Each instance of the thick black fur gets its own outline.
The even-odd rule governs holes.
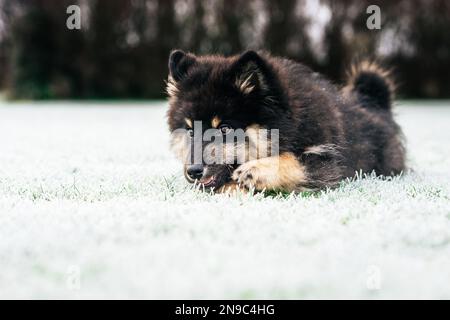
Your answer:
[[[392,83],[385,71],[374,64],[362,63],[353,68],[347,84],[340,88],[300,63],[261,52],[248,51],[238,56],[227,57],[219,56],[197,56],[177,50],[172,53],[169,60],[169,82],[172,86],[168,119],[170,130],[186,127],[185,118],[202,121],[205,129],[209,128],[212,117],[217,116],[234,127],[244,129],[253,124],[269,129],[280,129],[280,153],[287,152],[294,154],[305,169],[307,180],[299,182],[295,189],[316,189],[335,186],[342,178],[353,177],[359,171],[369,173],[373,171],[380,175],[397,175],[405,169],[404,159],[405,155],[400,129],[394,120],[391,109],[393,93]],[[243,75],[248,76],[254,89],[244,94],[236,85],[236,79]],[[229,169],[219,181],[215,187],[219,187],[228,181],[230,173]]]
[[[353,84],[353,90],[356,95],[362,106],[373,108],[377,108],[385,110],[389,110],[391,107],[391,89],[385,78],[379,74],[374,71],[362,71],[356,75]]]

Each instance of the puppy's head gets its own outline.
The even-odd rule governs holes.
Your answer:
[[[218,56],[196,56],[176,49],[169,56],[169,73],[167,85],[169,100],[168,123],[172,134],[171,139],[172,148],[184,164],[185,176],[189,182],[197,181],[205,187],[217,190],[228,182],[234,169],[241,163],[252,157],[250,148],[256,148],[248,141],[258,128],[263,127],[273,113],[270,109],[276,104],[276,81],[272,71],[265,58],[253,51],[248,51],[239,56],[228,57]],[[239,134],[241,138],[245,135],[244,140],[239,140]]]

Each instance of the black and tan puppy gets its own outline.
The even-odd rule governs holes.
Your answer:
[[[204,186],[221,192],[234,184],[247,189],[295,191],[312,190],[335,186],[343,178],[354,176],[356,171],[373,172],[384,176],[399,174],[405,167],[404,161],[405,155],[400,129],[393,119],[391,110],[393,87],[387,73],[375,64],[365,62],[352,67],[347,85],[340,89],[302,64],[286,59],[271,56],[263,52],[248,51],[238,56],[227,57],[219,56],[197,56],[178,50],[171,52],[169,60],[169,74],[167,90],[170,97],[169,101],[168,122],[172,135],[172,147],[185,163],[185,176],[189,182],[197,181]],[[225,136],[239,129],[247,133],[260,129],[279,129],[277,154],[273,155],[249,158],[241,163],[228,158],[226,163],[206,163],[202,160],[194,164],[186,163],[195,140],[193,136],[194,127],[201,125],[201,132],[214,127]],[[201,148],[206,149],[210,143],[201,141]],[[177,132],[181,128],[187,129],[182,133]]]

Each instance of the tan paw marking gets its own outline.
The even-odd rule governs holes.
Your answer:
[[[261,190],[265,188],[267,177],[267,170],[264,170],[261,166],[260,160],[253,160],[243,164],[236,169],[233,174],[232,179],[242,186],[248,189],[254,188],[257,190]]]
[[[266,189],[267,190],[274,190],[295,191],[300,185],[306,181],[306,176],[304,168],[293,154],[289,153],[285,153],[277,157],[268,157],[249,161],[241,165],[233,172],[232,179],[242,186],[249,189],[253,188],[259,191]]]
[[[245,194],[249,191],[248,190],[244,188],[244,187],[238,184],[234,181],[231,181],[215,191],[217,193],[218,193],[231,194],[229,195],[240,193]]]

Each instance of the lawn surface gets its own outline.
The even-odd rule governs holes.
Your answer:
[[[259,195],[208,195],[193,189],[185,183],[180,166],[169,151],[164,102],[133,104],[124,102],[111,104],[41,103],[0,103],[0,298],[450,298],[450,103],[401,102],[395,111],[407,137],[409,165],[413,171],[391,181],[370,178],[344,184],[339,189],[314,195],[266,197]]]

